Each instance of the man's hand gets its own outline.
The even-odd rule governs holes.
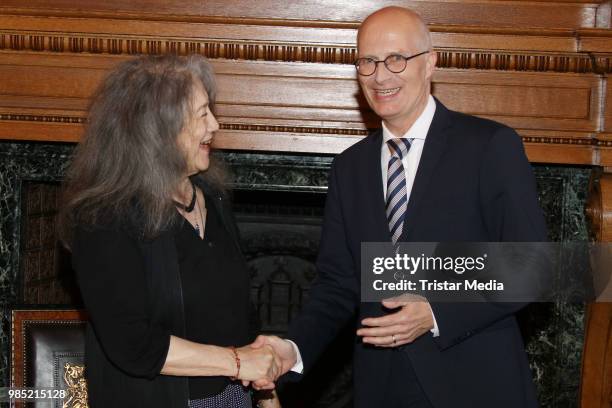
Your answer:
[[[373,318],[367,318],[362,320],[362,326],[368,326],[357,330],[357,335],[363,337],[363,342],[382,347],[395,347],[410,343],[434,327],[433,317],[431,308],[427,300],[421,297],[416,297],[412,295],[402,295],[400,296],[388,299],[382,301],[383,306],[389,309],[399,309],[393,313],[381,317]]]
[[[280,369],[279,376],[289,371],[297,362],[297,356],[293,347],[289,341],[280,338],[276,336],[267,336],[261,335],[256,338],[256,340],[249,346],[256,349],[265,346],[269,346],[273,348],[277,359],[277,364]],[[263,379],[252,382],[252,384],[254,389],[274,389],[274,383]]]
[[[235,350],[240,359],[240,366],[238,379],[242,380],[243,385],[248,385],[250,381],[261,380],[273,384],[278,377],[280,368],[279,361],[272,347],[268,346],[255,348],[250,346],[245,346]]]

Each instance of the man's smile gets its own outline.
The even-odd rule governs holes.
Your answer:
[[[401,88],[399,87],[395,87],[397,88],[380,89],[376,89],[374,90],[377,96],[382,97],[386,97],[394,95],[398,93]]]

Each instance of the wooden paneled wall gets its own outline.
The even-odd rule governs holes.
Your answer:
[[[352,65],[355,58],[355,36],[359,21],[380,5],[401,4],[417,8],[430,24],[440,65],[434,80],[434,94],[453,109],[496,119],[515,127],[523,137],[531,161],[612,166],[612,121],[612,98],[606,75],[612,72],[612,40],[609,3],[553,1],[421,2],[308,0],[304,1],[143,1],[94,1],[4,0],[0,8],[0,138],[11,139],[77,141],[81,132],[89,97],[106,71],[118,61],[140,53],[203,53],[211,59],[218,74],[220,89],[218,113],[223,128],[215,142],[219,148],[338,153],[365,135],[367,128],[379,125],[360,95]]]
[[[116,63],[137,54],[200,53],[211,59],[218,76],[219,90],[217,112],[222,128],[215,140],[216,148],[251,150],[322,153],[338,153],[367,134],[366,129],[380,125],[359,92],[354,70],[356,29],[363,18],[376,9],[391,4],[409,6],[419,11],[430,25],[439,59],[434,81],[434,94],[451,108],[504,122],[517,129],[524,141],[529,158],[534,162],[597,166],[599,176],[593,179],[588,209],[595,239],[608,242],[612,239],[612,84],[608,83],[612,68],[611,1],[561,0],[552,1],[488,0],[429,1],[347,0],[106,0],[2,0],[0,7],[0,140],[77,141],[81,135],[90,96],[105,73]],[[592,307],[586,344],[582,401],[583,407],[606,407],[612,396],[612,352],[600,339],[612,337],[610,306]]]

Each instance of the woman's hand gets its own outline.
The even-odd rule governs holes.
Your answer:
[[[237,378],[243,381],[243,383],[264,379],[274,383],[280,374],[280,363],[271,346],[265,346],[257,349],[250,346],[246,346],[241,348],[236,349],[240,362],[240,370]]]

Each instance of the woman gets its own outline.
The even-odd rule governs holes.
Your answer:
[[[122,63],[104,81],[93,102],[85,135],[77,149],[66,179],[63,211],[61,215],[62,235],[73,251],[73,264],[91,323],[87,329],[86,360],[90,406],[95,407],[251,407],[250,393],[242,384],[259,379],[275,380],[279,369],[270,348],[254,349],[248,346],[255,334],[251,325],[247,266],[240,252],[235,225],[220,186],[220,173],[211,161],[210,145],[219,126],[212,112],[215,94],[213,71],[203,57],[187,56],[142,57]]]

